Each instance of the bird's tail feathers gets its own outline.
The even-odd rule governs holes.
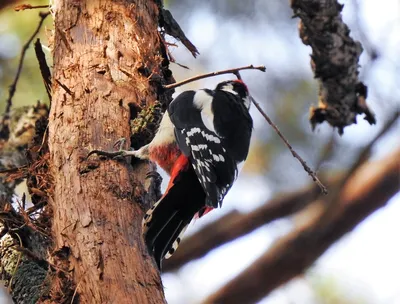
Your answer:
[[[145,241],[149,251],[154,257],[160,269],[161,267],[161,262],[164,258],[168,258],[175,252],[181,241],[183,235],[187,227],[197,212],[203,208],[205,203],[205,193],[192,167],[188,165],[187,170],[179,172],[174,179],[174,182],[170,184],[169,189],[159,201],[151,208],[146,213],[143,220],[143,232],[145,236]]]

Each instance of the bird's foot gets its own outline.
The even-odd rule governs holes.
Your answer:
[[[160,174],[155,170],[153,171],[151,171],[146,174],[146,179],[151,179],[149,178],[153,179],[154,183],[159,187],[161,184],[163,179],[162,178]]]
[[[125,138],[121,138],[115,142],[113,146],[114,148],[118,148],[118,151],[109,151],[97,150],[93,150],[88,153],[87,158],[94,154],[101,156],[102,156],[113,159],[122,159],[129,156],[138,157],[137,152],[136,150],[124,150],[123,147],[126,143],[126,139]]]
[[[126,143],[126,138],[122,137],[123,138],[118,139],[113,145],[114,148],[118,148],[118,151],[122,151],[124,150],[123,148]]]

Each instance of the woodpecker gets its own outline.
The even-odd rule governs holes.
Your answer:
[[[241,80],[232,80],[219,83],[214,90],[204,89],[193,91],[186,91],[177,96],[170,104],[162,119],[158,130],[153,140],[147,145],[135,151],[118,151],[119,156],[132,156],[142,159],[149,159],[155,162],[171,176],[166,190],[161,199],[152,206],[146,213],[143,220],[143,233],[149,251],[154,257],[159,268],[164,258],[168,258],[175,252],[188,225],[194,217],[201,217],[213,209],[221,206],[224,198],[237,177],[240,164],[244,162],[248,154],[253,124],[249,111],[251,100],[247,87]]]

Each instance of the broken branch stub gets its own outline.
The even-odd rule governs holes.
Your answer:
[[[317,124],[327,121],[331,125],[338,128],[338,133],[342,134],[345,127],[357,122],[356,118],[358,114],[365,114],[365,118],[371,125],[376,123],[374,115],[366,104],[367,88],[358,78],[359,58],[363,50],[361,44],[350,37],[350,30],[342,19],[341,13],[343,6],[334,0],[292,0],[291,6],[294,12],[294,16],[300,18],[299,35],[305,45],[309,45],[312,49],[311,60],[311,66],[315,76],[319,82],[319,95],[318,106],[310,108],[310,120],[313,130]]]

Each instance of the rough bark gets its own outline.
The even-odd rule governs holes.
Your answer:
[[[300,18],[299,31],[300,37],[305,45],[309,45],[312,49],[311,66],[319,83],[319,100],[317,108],[312,107],[310,121],[313,127],[317,124],[326,121],[334,127],[338,128],[339,133],[343,134],[343,128],[356,122],[357,114],[365,114],[365,119],[371,124],[375,124],[375,117],[366,104],[367,88],[358,78],[359,58],[362,52],[361,43],[350,38],[350,30],[342,20],[341,11],[343,6],[335,0],[292,0],[291,5],[295,16]]]
[[[91,149],[112,149],[113,142],[122,137],[130,138],[130,123],[140,109],[152,106],[158,97],[156,88],[151,86],[147,77],[150,72],[163,77],[161,70],[162,58],[159,34],[157,30],[159,8],[155,2],[146,0],[128,1],[88,1],[56,0],[53,9],[55,17],[53,95],[49,126],[49,142],[51,167],[55,186],[52,202],[54,212],[53,229],[55,248],[53,255],[55,264],[70,274],[80,303],[165,303],[159,274],[142,241],[141,224],[143,213],[141,206],[145,192],[142,182],[150,168],[149,164],[140,164],[131,169],[126,162],[87,160],[86,156]],[[56,292],[57,285],[53,284],[52,291]]]
[[[203,302],[206,303],[252,303],[256,302],[276,288],[301,273],[309,266],[338,239],[351,230],[369,215],[386,204],[389,199],[399,191],[399,169],[400,149],[380,161],[367,163],[358,169],[349,180],[341,191],[339,198],[335,204],[327,208],[320,204],[312,219],[302,224],[296,229],[281,239],[271,248],[240,274]]]

